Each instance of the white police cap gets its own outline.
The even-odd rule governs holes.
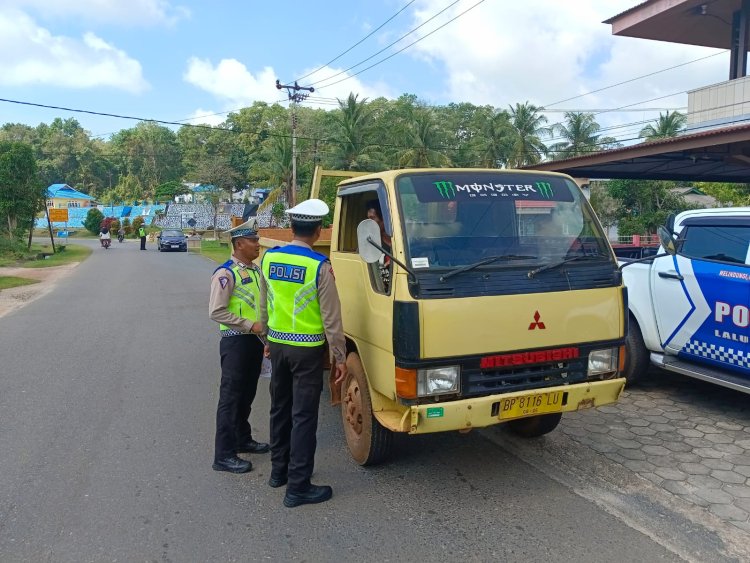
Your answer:
[[[252,217],[247,221],[227,231],[231,236],[232,239],[242,237],[258,237],[257,228],[257,221],[256,217]]]
[[[309,199],[300,203],[294,207],[286,210],[286,212],[292,221],[299,222],[320,222],[329,212],[329,208],[327,204],[321,200],[317,199]]]

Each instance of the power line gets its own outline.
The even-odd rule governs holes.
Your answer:
[[[320,71],[346,54],[359,45],[378,31],[395,18],[417,0],[410,0],[407,4],[379,26],[370,33],[353,45],[329,61],[323,65],[296,80],[298,82]]]
[[[658,74],[681,67],[726,53],[726,49],[721,51],[696,59],[679,64],[626,80],[578,95],[551,103],[544,106],[545,108],[565,102],[583,97],[625,84]]]
[[[323,86],[318,88],[330,87],[350,79],[392,58],[410,47],[426,38],[458,19],[484,2],[486,0],[479,0],[479,1],[442,25],[401,49],[365,68],[349,76],[332,83]]]
[[[370,60],[388,49],[425,25],[449,9],[462,0],[454,0],[453,2],[435,14],[427,20],[418,26],[412,29],[376,53],[354,65],[353,65],[348,68],[330,76],[322,79],[320,82],[326,82],[359,66]]]

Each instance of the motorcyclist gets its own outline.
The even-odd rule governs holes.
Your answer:
[[[119,230],[118,231],[118,240],[121,244],[123,242],[125,234],[125,231],[123,226],[120,226]]]
[[[102,248],[106,248],[110,245],[111,241],[111,237],[109,228],[103,227],[100,232],[100,241]]]

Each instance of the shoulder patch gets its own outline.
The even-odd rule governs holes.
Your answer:
[[[226,289],[229,283],[229,278],[226,276],[221,276],[218,278],[222,289]]]

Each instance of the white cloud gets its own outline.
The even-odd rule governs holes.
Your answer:
[[[242,62],[232,59],[224,59],[215,65],[209,60],[192,57],[189,61],[183,77],[185,81],[214,95],[218,101],[222,102],[225,109],[232,110],[250,105],[257,100],[270,103],[287,101],[287,90],[278,90],[275,85],[278,76],[272,67],[266,67],[253,75]],[[366,86],[354,77],[341,83],[317,90],[303,103],[307,106],[329,109],[336,105],[335,98],[346,98],[351,92],[370,99],[381,96],[390,96],[388,89],[382,85]],[[337,74],[341,70],[326,67],[310,79],[321,77],[319,81],[323,84],[325,78]],[[345,73],[334,80],[345,78]]]
[[[184,120],[187,123],[204,125],[217,126],[224,122],[227,117],[225,113],[217,113],[213,111],[200,108],[195,110],[188,119]]]
[[[611,36],[611,27],[601,22],[633,6],[634,0],[576,0],[575,4],[556,0],[528,0],[524,2],[486,2],[404,52],[431,63],[446,72],[442,90],[436,89],[428,94],[437,101],[464,101],[503,107],[527,100],[538,105],[549,104],[716,52],[711,49]],[[684,91],[726,79],[728,55],[720,56],[557,105],[556,108],[589,109],[600,107],[614,108],[675,92]],[[445,6],[444,0],[420,0],[420,8],[415,14],[415,23],[421,23]],[[683,94],[645,104],[650,107],[687,106],[687,95]],[[472,5],[458,5],[438,21],[432,22],[419,31],[425,34]],[[601,124],[638,120],[632,115],[602,114]]]
[[[112,22],[119,24],[131,25],[172,24],[191,15],[189,9],[183,6],[174,6],[167,0],[16,0],[3,0],[2,5],[10,7],[32,10],[40,16],[45,18],[56,17],[70,17],[81,18],[87,21]]]
[[[17,86],[43,84],[74,88],[87,88],[108,86],[136,93],[146,90],[149,86],[143,77],[140,63],[94,34],[89,32],[80,39],[53,35],[46,29],[39,26],[27,15],[18,10],[0,10],[0,84],[7,86]]]

